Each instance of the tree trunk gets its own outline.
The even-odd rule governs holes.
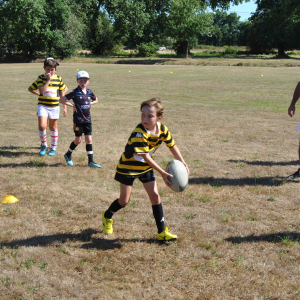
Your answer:
[[[177,55],[182,55],[186,56],[187,59],[188,55],[189,53],[190,55],[189,48],[189,42],[187,41],[180,41],[182,42],[178,42],[176,47],[176,51]]]
[[[189,43],[187,40],[186,45],[186,60],[188,58],[189,50]]]
[[[278,57],[283,58],[285,58],[289,56],[285,54],[284,49],[284,48],[283,44],[279,44],[278,47]]]

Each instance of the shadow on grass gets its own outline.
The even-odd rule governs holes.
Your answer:
[[[267,234],[257,235],[259,236],[251,235],[243,237],[229,237],[223,240],[229,242],[235,244],[248,243],[261,242],[278,243],[283,242],[286,246],[290,245],[295,242],[300,242],[300,233],[296,232],[281,232],[277,233]]]
[[[45,247],[52,244],[59,248],[63,244],[68,243],[76,241],[80,241],[84,243],[88,242],[92,240],[92,235],[100,232],[93,229],[87,229],[77,234],[68,233],[56,234],[50,235],[36,236],[28,238],[16,240],[9,242],[4,242],[0,243],[0,247],[16,248],[24,246],[27,247]],[[121,248],[121,244],[118,240],[114,240],[102,239],[97,238],[97,243],[93,243],[95,248],[98,248],[104,250],[119,248]]]
[[[189,178],[189,183],[190,185],[201,184],[208,184],[215,188],[218,188],[224,186],[277,186],[285,182],[288,179],[285,177],[255,177],[251,178],[247,177],[241,178],[225,178],[203,177],[195,177],[193,178]]]
[[[298,160],[286,162],[282,162],[266,161],[255,161],[237,160],[228,160],[229,162],[236,163],[244,163],[250,165],[267,166],[297,166],[299,162]]]
[[[93,234],[101,233],[104,231],[98,231],[90,228],[76,234],[68,233],[38,236],[16,240],[9,242],[0,242],[0,249],[4,247],[10,248],[27,247],[45,247],[51,245],[58,247],[62,247],[61,246],[66,243],[69,247],[69,243],[79,241],[84,244],[80,248],[87,249],[96,249],[103,250],[118,249],[122,248],[122,243],[127,242],[145,242],[151,244],[155,243],[158,244],[167,244],[163,242],[160,242],[156,239],[117,239],[95,238],[92,237]]]
[[[28,152],[27,150],[30,149],[35,149],[40,150],[40,147],[25,147],[7,146],[3,146],[5,147],[0,147],[0,156],[13,158],[14,157],[18,157],[23,155],[32,156],[36,155],[37,153]]]
[[[22,163],[18,164],[16,163],[4,164],[0,164],[0,168],[10,168],[27,167],[33,167],[37,168],[48,167],[59,167],[66,166],[64,163],[48,164],[44,162],[41,162],[37,160],[32,159],[29,163]]]

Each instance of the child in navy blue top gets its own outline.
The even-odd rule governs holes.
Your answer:
[[[60,98],[59,102],[68,106],[72,106],[74,111],[73,118],[74,126],[75,140],[71,143],[69,148],[67,152],[64,157],[68,165],[73,166],[72,155],[73,152],[79,143],[81,143],[81,139],[83,132],[85,135],[86,149],[88,157],[88,166],[93,167],[100,168],[101,166],[93,161],[92,134],[92,123],[91,119],[90,106],[95,104],[99,101],[91,90],[86,87],[89,83],[89,74],[85,71],[79,71],[77,74],[77,79],[78,87],[71,92]],[[72,98],[74,105],[67,101],[71,100]]]

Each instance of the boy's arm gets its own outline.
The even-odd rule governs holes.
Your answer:
[[[29,86],[28,91],[34,94],[35,95],[39,96],[40,94],[41,93],[37,90],[35,90],[30,87]]]
[[[47,91],[51,78],[51,77],[50,73],[46,73],[46,77],[47,79],[44,85],[39,87],[39,91],[41,95],[42,93],[42,95]]]
[[[66,106],[74,107],[76,106],[71,103],[67,101],[69,100],[64,96],[63,97],[59,99],[59,103],[60,103]]]
[[[189,176],[190,171],[189,173],[189,170],[188,165],[186,163],[183,158],[179,149],[175,144],[172,148],[169,148],[175,159],[176,159],[182,162],[185,166],[187,170]]]
[[[295,105],[298,100],[300,97],[300,81],[299,81],[296,87],[294,92],[292,101],[289,108],[288,109],[288,113],[291,118],[295,113]]]
[[[165,183],[169,188],[172,184],[168,179],[168,177],[172,177],[174,176],[170,174],[165,171],[153,160],[149,154],[149,153],[145,154],[141,154],[141,155],[148,164],[154,169],[160,173]]]
[[[61,99],[66,93],[67,93],[68,89],[66,86],[65,90],[61,91],[59,91],[59,95]],[[67,116],[67,107],[64,103],[63,105],[63,115],[64,117]]]
[[[97,103],[98,103],[98,98],[96,96],[96,99],[92,101],[91,100],[91,105],[93,105]]]

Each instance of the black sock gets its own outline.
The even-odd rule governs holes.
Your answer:
[[[66,154],[67,155],[70,160],[72,156],[72,153],[75,149],[77,146],[74,142],[74,140],[70,145],[70,146]]]
[[[158,233],[160,233],[165,230],[164,217],[163,212],[162,203],[161,203],[157,205],[152,205],[153,214],[155,219],[158,231]]]
[[[113,214],[117,212],[118,211],[123,208],[119,203],[118,200],[120,199],[116,199],[115,201],[111,203],[110,207],[106,211],[104,215],[105,218],[112,219]]]
[[[93,162],[93,149],[92,144],[86,144],[86,149],[88,157],[88,162],[90,162],[88,163]]]

